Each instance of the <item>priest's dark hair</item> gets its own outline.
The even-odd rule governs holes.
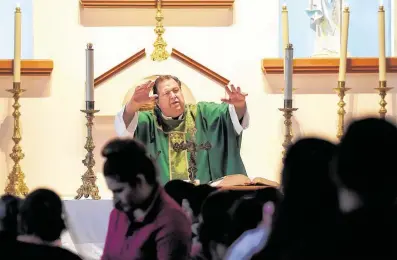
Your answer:
[[[170,75],[161,75],[157,77],[153,86],[153,94],[158,94],[158,90],[157,88],[159,83],[163,82],[161,81],[172,79],[176,81],[180,88],[182,84],[181,82],[176,76]]]
[[[63,217],[63,203],[59,196],[53,191],[46,189],[38,189],[27,195],[20,208],[20,217],[21,233],[25,235],[34,235],[47,242],[52,242],[60,239],[61,234],[66,228],[65,221]]]
[[[154,162],[148,154],[144,145],[135,139],[126,139],[116,138],[107,143],[103,149],[102,154],[106,159],[103,168],[104,176],[113,178],[118,181],[128,183],[133,187],[136,183],[138,174],[142,174],[145,178],[148,184],[157,184],[157,170]]]

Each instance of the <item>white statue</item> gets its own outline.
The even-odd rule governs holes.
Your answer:
[[[342,0],[309,0],[309,8],[305,11],[310,18],[310,25],[311,29],[315,31],[315,43],[314,52],[313,56],[328,57],[339,57],[340,43],[341,14],[341,5]]]

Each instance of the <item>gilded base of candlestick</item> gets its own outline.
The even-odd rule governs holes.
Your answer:
[[[293,112],[298,110],[298,108],[290,108],[286,107],[284,108],[279,108],[279,111],[282,111],[285,119],[284,121],[285,129],[284,141],[282,145],[284,149],[282,153],[283,157],[283,161],[284,161],[286,154],[286,153],[288,149],[292,143],[293,136],[292,131],[292,121],[291,119],[293,115]]]
[[[87,171],[82,175],[81,179],[83,183],[77,191],[77,195],[76,195],[75,199],[80,199],[84,196],[87,199],[90,195],[93,200],[98,200],[102,197],[99,196],[99,190],[96,184],[97,178],[93,170],[95,163],[93,151],[95,147],[94,142],[92,136],[92,130],[94,114],[100,111],[98,110],[90,109],[93,108],[93,104],[87,104],[87,109],[80,111],[86,114],[87,124],[86,122],[87,130],[88,134],[86,139],[86,143],[84,147],[87,151],[86,158],[81,162],[87,167]]]
[[[20,115],[19,108],[21,107],[19,103],[19,99],[21,95],[25,90],[20,88],[20,82],[13,82],[13,89],[6,90],[13,94],[14,102],[13,106],[14,110],[13,114],[14,122],[14,127],[12,139],[14,141],[14,145],[10,156],[14,163],[11,173],[9,173],[8,178],[8,183],[5,189],[5,194],[10,194],[16,196],[25,196],[30,192],[24,180],[25,176],[23,172],[19,163],[24,157],[24,154],[20,145],[20,141],[22,140],[20,126]]]
[[[344,108],[346,104],[344,101],[345,93],[351,88],[346,88],[345,85],[345,81],[338,81],[338,87],[333,89],[336,91],[336,92],[339,98],[339,102],[337,103],[338,107],[337,114],[338,114],[338,118],[337,133],[336,137],[340,140],[344,133],[344,117],[346,113],[345,109]]]
[[[379,81],[379,87],[374,89],[379,91],[380,98],[381,98],[379,102],[380,108],[379,113],[381,118],[384,119],[386,115],[387,111],[386,107],[387,103],[385,100],[386,95],[388,91],[392,89],[393,88],[387,87],[387,81]]]

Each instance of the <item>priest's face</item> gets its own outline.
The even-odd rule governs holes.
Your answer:
[[[157,87],[158,97],[158,105],[162,112],[165,116],[174,118],[180,116],[184,111],[184,107],[185,103],[183,95],[181,89],[181,87],[174,79],[170,78],[171,79],[166,79],[160,82]]]

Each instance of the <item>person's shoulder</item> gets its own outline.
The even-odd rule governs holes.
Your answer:
[[[179,204],[178,204],[170,197],[164,192],[163,191],[162,198],[162,208],[159,213],[159,224],[170,224],[181,225],[188,224],[190,227],[190,222],[188,217]]]

